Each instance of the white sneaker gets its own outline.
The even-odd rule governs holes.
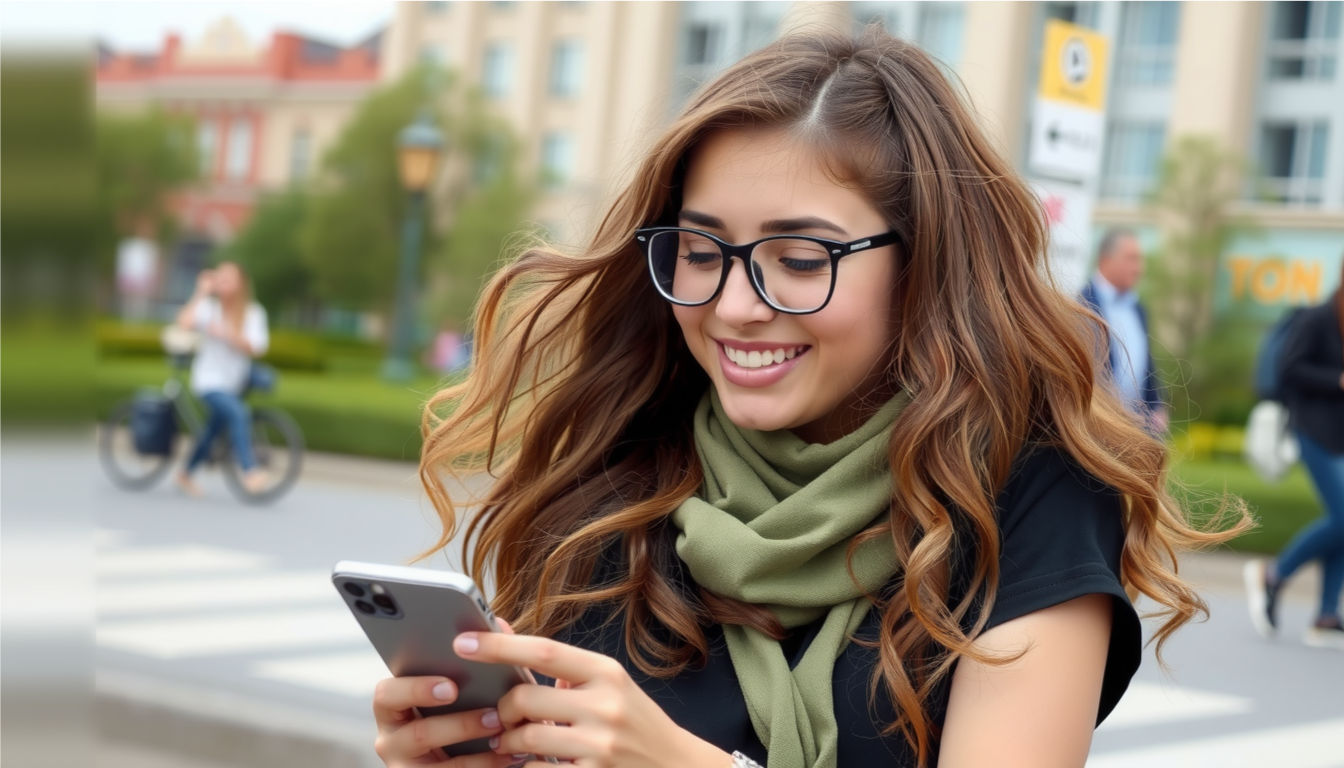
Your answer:
[[[1313,647],[1334,649],[1344,651],[1344,628],[1338,627],[1325,627],[1313,626],[1307,630],[1303,638],[1305,644]]]
[[[1275,612],[1275,595],[1266,587],[1266,561],[1262,559],[1248,561],[1243,568],[1243,574],[1250,617],[1253,625],[1259,634],[1266,639],[1272,639],[1276,631]]]

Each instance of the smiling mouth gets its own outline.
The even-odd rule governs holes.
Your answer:
[[[720,342],[728,359],[740,367],[750,369],[764,368],[791,360],[811,348],[807,345],[781,347],[773,350],[751,351],[736,349],[726,343]]]

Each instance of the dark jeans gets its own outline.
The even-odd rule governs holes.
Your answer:
[[[1298,431],[1302,459],[1312,478],[1325,508],[1325,516],[1299,532],[1279,556],[1277,562],[1279,578],[1286,579],[1307,561],[1320,559],[1323,569],[1320,617],[1339,616],[1339,603],[1344,584],[1344,455],[1334,455]]]
[[[211,445],[222,430],[227,430],[239,465],[245,471],[251,470],[255,465],[250,436],[250,409],[238,396],[219,391],[203,393],[200,398],[209,406],[210,415],[205,428],[185,468],[188,475],[208,456]]]

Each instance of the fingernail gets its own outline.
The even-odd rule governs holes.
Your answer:
[[[498,736],[489,738],[489,747],[493,750],[498,748],[500,741]]]
[[[460,654],[473,654],[479,650],[479,640],[474,634],[468,633],[457,636],[454,642],[454,650]]]
[[[435,698],[442,701],[451,701],[455,696],[455,687],[451,682],[445,681],[433,686],[432,693]]]
[[[485,712],[481,718],[482,725],[487,728],[498,728],[500,725],[500,719],[497,711],[492,709]]]

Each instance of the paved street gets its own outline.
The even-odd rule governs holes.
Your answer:
[[[411,466],[316,457],[295,493],[271,508],[237,506],[216,478],[205,478],[210,497],[200,501],[181,498],[166,485],[145,494],[128,494],[97,478],[98,664],[100,688],[161,692],[165,700],[188,700],[205,716],[212,700],[234,714],[248,702],[265,702],[256,715],[285,719],[310,732],[339,731],[348,740],[370,740],[369,687],[385,672],[329,584],[329,568],[338,559],[403,562],[432,539],[432,509],[421,497]],[[1205,585],[1213,618],[1182,631],[1167,649],[1171,675],[1165,677],[1150,652],[1128,696],[1096,736],[1090,767],[1103,768],[1216,766],[1228,768],[1344,768],[1344,653],[1304,647],[1298,636],[1310,617],[1310,583],[1302,583],[1290,593],[1283,617],[1286,636],[1271,644],[1258,639],[1246,618],[1237,576],[1240,558],[1220,554],[1190,562],[1190,577]],[[33,472],[53,471],[34,462]]]

